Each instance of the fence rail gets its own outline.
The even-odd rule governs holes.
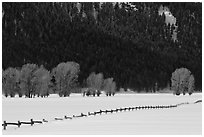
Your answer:
[[[181,103],[173,105],[159,105],[151,106],[153,105],[149,106],[151,105],[145,106],[136,106],[120,108],[112,109],[108,110],[107,108],[107,110],[103,110],[92,112],[88,112],[87,114],[81,113],[80,115],[76,115],[70,116],[71,117],[65,115],[64,118],[54,118],[54,120],[58,120],[58,121],[66,119],[71,119],[69,120],[76,118],[85,117],[93,115],[94,116],[100,114],[100,115],[102,114],[106,114],[116,112],[114,113],[120,112],[131,111],[143,109],[158,109],[173,108],[183,105],[190,104],[189,102],[183,102],[185,103]],[[48,122],[48,121],[44,119],[41,121],[35,121],[32,119],[31,118],[29,122],[19,121],[17,123],[13,123],[4,121],[2,125],[4,130],[6,130],[6,128],[8,125],[12,125],[17,126],[20,128],[21,125],[25,124],[33,126],[35,123],[42,124]],[[192,104],[201,103],[202,101],[203,100],[198,100],[192,103]]]
[[[30,119],[30,122],[28,122],[18,121],[17,123],[13,123],[4,121],[4,123],[2,125],[4,130],[6,130],[6,127],[9,125],[17,125],[19,127],[24,124],[27,124],[32,126],[36,123],[38,123],[42,124],[44,122],[42,121],[33,121],[33,119]]]

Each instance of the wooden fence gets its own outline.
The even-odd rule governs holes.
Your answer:
[[[41,123],[42,125],[43,121],[33,121],[33,119],[30,119],[30,122],[28,122],[18,121],[17,123],[13,123],[4,121],[4,123],[2,125],[4,130],[6,130],[6,127],[9,125],[17,125],[19,127],[24,124],[27,124],[32,126],[36,123]]]
[[[87,114],[81,113],[80,115],[66,116],[66,115],[62,118],[54,118],[54,120],[58,120],[71,119],[69,120],[76,118],[91,116],[93,115],[93,116],[105,114],[112,113],[116,113],[120,112],[131,111],[145,109],[157,109],[174,108],[182,105],[191,104],[188,102],[184,102],[186,103],[181,103],[174,105],[164,105],[148,106],[137,106],[129,107],[119,108],[107,110],[101,110],[93,112],[88,112]],[[32,119],[31,118],[29,122],[18,121],[17,123],[13,123],[4,121],[2,125],[4,130],[6,130],[6,128],[8,125],[12,125],[20,127],[21,125],[26,124],[33,126],[34,124],[39,123],[37,124],[42,124],[46,122],[48,122],[48,121],[44,119],[41,121],[35,121]],[[202,102],[202,100],[198,100],[193,103],[194,104]]]

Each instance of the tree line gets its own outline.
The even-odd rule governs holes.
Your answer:
[[[28,63],[34,63],[50,71],[61,62],[71,61],[77,62],[80,67],[80,71],[78,75],[78,84],[82,85],[91,72],[103,73],[104,77],[113,77],[118,87],[130,88],[139,91],[144,90],[147,92],[155,91],[155,85],[157,84],[158,88],[164,88],[171,83],[171,75],[174,70],[181,67],[188,68],[194,76],[195,80],[195,88],[198,90],[202,88],[202,8],[202,3],[151,3],[140,2],[120,3],[116,2],[114,3],[106,2],[102,3],[96,2],[65,3],[59,2],[50,3],[34,2],[25,3],[15,2],[2,2],[2,65],[4,70],[10,67],[16,68]],[[158,10],[161,6],[168,7],[173,16],[176,18],[176,24],[167,24],[165,21],[166,15],[158,15]],[[177,35],[177,39],[172,39],[174,31]],[[64,96],[63,86],[58,86],[62,93]],[[61,82],[56,79],[57,82]]]
[[[2,92],[6,97],[10,96],[11,97],[15,97],[16,94],[20,97],[24,96],[29,98],[40,97],[47,97],[52,93],[58,94],[61,97],[65,97],[70,96],[71,92],[76,92],[76,88],[80,93],[84,87],[95,90],[104,91],[108,94],[114,92],[115,94],[116,90],[116,84],[113,80],[113,78],[109,78],[105,79],[102,73],[96,74],[94,73],[96,72],[91,73],[84,84],[81,88],[78,82],[78,76],[80,71],[80,67],[78,63],[74,62],[62,62],[50,71],[49,71],[43,67],[45,66],[39,66],[35,64],[26,64],[24,65],[20,68],[13,68],[11,67],[5,70],[3,70],[2,75]]]

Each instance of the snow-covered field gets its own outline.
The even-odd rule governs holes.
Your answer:
[[[55,117],[62,118],[66,115],[69,116],[96,111],[100,110],[113,109],[123,107],[127,107],[147,105],[171,105],[186,102],[191,103],[203,98],[201,93],[197,93],[190,96],[188,95],[174,96],[171,94],[117,94],[113,97],[108,97],[104,96],[98,97],[84,97],[80,94],[71,94],[71,96],[66,98],[60,98],[56,95],[52,95],[47,98],[36,98],[32,99],[26,98],[8,98],[2,97],[2,121],[6,120],[7,122],[28,121],[32,118],[35,120],[40,120],[45,119],[49,121],[48,123],[40,124],[34,124],[34,126],[27,125],[23,125],[19,128],[16,126],[9,125],[6,130],[2,130],[2,134],[49,134],[53,135],[62,134],[88,134],[107,135],[105,134],[113,135],[146,134],[144,135],[161,134],[169,135],[174,134],[202,134],[202,103],[183,105],[175,108],[167,109],[148,109],[131,111],[105,114],[79,118],[75,118],[71,120],[66,120],[58,121],[54,120]]]

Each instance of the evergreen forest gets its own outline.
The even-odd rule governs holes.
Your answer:
[[[118,88],[128,88],[139,91],[151,92],[156,84],[160,90],[167,87],[171,84],[171,77],[173,72],[178,68],[188,68],[194,76],[195,82],[195,90],[202,90],[202,3],[186,2],[173,3],[165,2],[147,2],[79,2],[22,2],[2,2],[2,69],[4,70],[10,67],[19,68],[28,63],[32,63],[40,66],[44,66],[49,72],[60,63],[70,61],[78,63],[80,67],[79,76],[77,82],[82,88],[88,76],[93,72],[103,74],[105,78],[113,78]],[[176,23],[167,23],[165,12],[159,15],[159,9],[169,9],[169,11],[176,20]],[[53,76],[51,81],[55,81]]]

